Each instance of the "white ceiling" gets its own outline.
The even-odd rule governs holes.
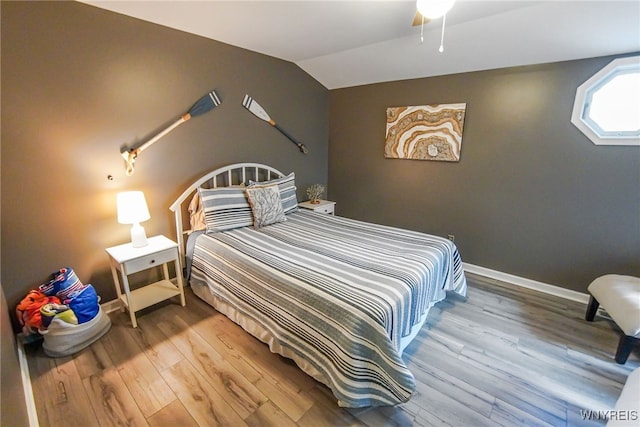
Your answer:
[[[640,51],[640,0],[617,1],[573,0],[538,1],[458,0],[447,16],[443,53],[438,52],[443,18],[428,23],[424,28],[424,43],[420,42],[420,27],[410,26],[415,13],[415,0],[367,1],[319,1],[299,0],[277,1],[184,1],[103,1],[81,0],[98,7],[202,36],[293,62],[329,89],[398,80],[506,67],[584,58]]]

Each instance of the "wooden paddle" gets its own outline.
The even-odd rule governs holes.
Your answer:
[[[121,154],[127,163],[126,168],[126,174],[129,176],[133,174],[134,170],[134,162],[139,154],[158,140],[181,124],[187,121],[192,117],[204,114],[222,103],[215,92],[216,91],[211,91],[196,102],[187,113],[182,116],[168,127],[146,142],[135,148],[121,151]]]
[[[259,118],[265,121],[278,130],[299,148],[302,153],[307,154],[308,150],[305,145],[297,141],[283,129],[277,125],[275,121],[271,119],[264,109],[251,97],[249,95],[245,95],[242,105],[252,113]]]

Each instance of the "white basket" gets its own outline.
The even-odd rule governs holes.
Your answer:
[[[91,321],[77,325],[71,325],[58,319],[53,319],[47,330],[38,330],[44,339],[43,347],[45,354],[51,357],[62,357],[70,355],[79,351],[90,345],[104,335],[111,328],[111,322],[109,317],[99,308],[98,314]]]

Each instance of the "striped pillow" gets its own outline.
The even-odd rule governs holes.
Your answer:
[[[211,189],[198,189],[204,211],[206,230],[208,233],[221,231],[253,225],[253,220],[251,207],[245,193],[244,188],[240,187],[222,187]]]
[[[280,192],[280,196],[284,212],[286,214],[296,211],[298,207],[295,182],[295,173],[291,173],[284,177],[263,182],[249,181],[249,185],[248,188],[256,188],[265,187],[270,185],[277,184]]]

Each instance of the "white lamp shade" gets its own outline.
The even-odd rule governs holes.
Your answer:
[[[417,9],[419,13],[428,19],[436,19],[444,15],[454,6],[455,0],[417,0]]]
[[[117,193],[117,214],[118,222],[122,224],[136,224],[150,219],[150,215],[144,195],[142,191],[129,191],[125,192]]]

